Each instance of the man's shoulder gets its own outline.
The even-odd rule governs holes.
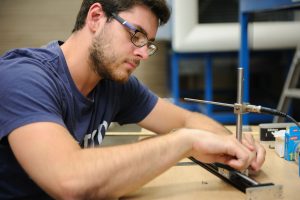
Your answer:
[[[57,49],[45,47],[39,48],[20,48],[9,51],[3,55],[0,59],[0,74],[4,76],[12,74],[17,77],[18,75],[23,76],[27,74],[35,75],[31,73],[36,73],[40,75],[42,73],[46,73],[50,71],[54,72],[49,68],[53,68],[53,62],[59,62],[59,53]]]
[[[37,61],[34,63],[41,62],[45,62],[50,61],[57,58],[59,55],[52,50],[48,48],[16,48],[18,49],[13,49],[4,54],[1,58],[1,63],[6,62],[12,62],[16,63],[20,62]]]
[[[57,59],[61,56],[60,51],[59,45],[59,41],[53,41],[49,43],[48,44],[38,48],[18,48],[12,49],[3,54],[0,58],[0,65],[3,63],[12,62],[16,64],[19,62],[27,62],[27,63],[31,61],[35,63],[35,64],[48,62],[52,62],[52,61]]]
[[[58,91],[62,84],[63,84],[61,79],[58,75],[55,64],[53,64],[53,59],[55,59],[56,55],[51,55],[54,53],[45,48],[32,49],[28,48],[24,48],[22,49],[16,49],[8,53],[0,59],[0,76],[2,77],[0,81],[0,90],[2,93],[6,92],[21,91],[25,91],[29,93],[34,90],[36,91],[43,90],[41,91],[53,90]]]

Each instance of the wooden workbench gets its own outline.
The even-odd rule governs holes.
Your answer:
[[[224,182],[201,167],[192,163],[188,159],[184,159],[180,164],[172,167],[164,173],[133,193],[121,198],[125,200],[159,200],[168,199],[177,200],[190,199],[188,200],[198,199],[211,200],[209,199],[235,200],[246,199],[245,194],[236,189],[230,185]],[[283,185],[283,196],[285,200],[293,200],[300,199],[300,195],[298,190],[300,190],[300,179],[298,175],[298,165],[295,163],[286,161],[278,156],[273,149],[269,149],[270,142],[266,142],[261,144],[265,146],[267,153],[266,160],[261,170],[258,174],[252,176],[253,179],[261,183],[271,183]],[[254,129],[254,135],[258,136],[256,126]],[[145,132],[141,135],[151,135],[151,133]],[[234,127],[230,127],[228,128],[234,131]],[[137,133],[127,133],[133,135],[137,135]],[[113,135],[117,133],[112,133]]]

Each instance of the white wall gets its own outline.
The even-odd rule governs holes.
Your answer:
[[[202,1],[194,0],[185,1],[179,0],[173,0],[173,8],[172,39],[172,46],[174,50],[181,52],[194,52],[227,51],[237,51],[240,47],[240,27],[239,23],[230,23],[208,24],[199,24],[197,19],[198,13],[198,4]],[[251,49],[272,49],[295,48],[300,42],[300,21],[294,22],[259,22],[249,23],[249,44]]]

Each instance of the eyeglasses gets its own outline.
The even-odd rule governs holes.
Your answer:
[[[157,50],[157,47],[153,42],[149,41],[146,35],[135,27],[135,26],[129,23],[125,20],[116,14],[114,13],[112,13],[113,18],[132,31],[133,33],[131,37],[131,41],[135,46],[140,48],[146,45],[147,45],[147,50],[148,56],[150,56],[154,54]]]

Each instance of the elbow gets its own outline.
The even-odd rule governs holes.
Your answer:
[[[121,197],[123,195],[113,192],[109,192],[106,188],[104,184],[101,184],[97,186],[92,186],[87,183],[83,180],[75,179],[76,180],[65,179],[65,180],[59,182],[56,192],[55,199],[66,200],[78,200],[95,199],[99,200],[103,199],[107,200],[112,199],[117,199]]]
[[[76,200],[89,199],[84,196],[84,188],[79,188],[77,183],[73,181],[67,180],[61,180],[63,181],[58,181],[58,183],[53,191],[50,192],[51,196],[52,196],[56,199],[63,200]]]
[[[84,195],[87,194],[86,188],[89,186],[85,186],[85,181],[75,176],[70,176],[70,173],[66,173],[62,174],[60,172],[60,175],[52,178],[52,180],[47,182],[47,185],[44,185],[44,187],[42,187],[49,195],[55,199],[62,200],[75,200],[90,199],[92,198],[87,198],[89,197]]]

